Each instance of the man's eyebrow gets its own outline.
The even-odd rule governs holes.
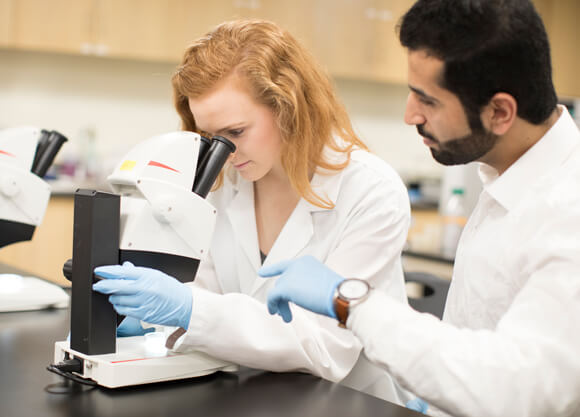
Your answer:
[[[432,101],[436,103],[440,101],[435,98],[427,94],[422,90],[414,87],[410,85],[408,85],[409,89],[416,94],[424,98],[425,99]]]

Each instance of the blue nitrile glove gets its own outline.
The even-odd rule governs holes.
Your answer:
[[[117,336],[120,337],[141,336],[147,333],[155,331],[153,327],[145,329],[142,326],[140,320],[132,317],[125,317],[121,323],[117,328],[116,333]]]
[[[417,397],[408,401],[406,404],[406,408],[416,411],[420,412],[424,415],[426,413],[428,409],[428,405],[425,401],[420,398]]]
[[[270,266],[262,267],[258,272],[259,276],[266,277],[280,275],[273,289],[269,291],[267,303],[270,314],[279,314],[285,322],[291,322],[292,316],[288,301],[293,303],[316,313],[336,318],[333,303],[333,297],[337,286],[345,279],[311,256],[306,256],[295,260],[284,261]]]
[[[105,279],[93,284],[93,290],[106,294],[110,294],[109,300],[119,314],[127,316],[150,323],[155,324],[188,328],[192,309],[192,295],[188,288],[174,278],[160,271],[144,267],[135,267],[131,262],[126,262],[122,265],[113,265],[97,267],[94,271],[96,275]]]

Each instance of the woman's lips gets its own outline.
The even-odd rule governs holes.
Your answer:
[[[237,169],[241,169],[248,165],[250,161],[248,161],[238,164],[234,164],[234,168]]]

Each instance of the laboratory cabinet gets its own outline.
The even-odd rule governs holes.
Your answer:
[[[49,1],[37,0],[0,0],[0,8],[3,12],[1,19],[8,21],[8,25],[0,33],[0,44],[16,48],[55,52],[81,53],[85,45],[91,41],[92,33],[91,14],[93,10],[92,0],[53,0]]]
[[[12,25],[13,23],[11,10],[12,2],[11,0],[0,0],[0,47],[9,46],[12,42]]]
[[[550,39],[553,67],[554,84],[560,97],[580,97],[580,78],[578,74],[578,68],[580,68],[580,48],[578,44],[580,37],[580,27],[578,23],[580,19],[580,1],[576,0],[533,0],[542,17]]]
[[[399,45],[395,28],[400,16],[413,2],[408,0],[214,0],[210,2],[203,0],[50,0],[0,0],[0,47],[63,53],[84,54],[156,61],[178,62],[186,46],[217,24],[229,19],[255,17],[274,21],[291,31],[317,58],[333,76],[401,83],[406,80],[406,58],[404,49]]]

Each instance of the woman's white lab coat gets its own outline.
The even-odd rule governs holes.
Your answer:
[[[289,324],[269,314],[265,304],[268,290],[275,284],[275,278],[266,279],[258,276],[257,272],[261,266],[254,207],[253,184],[234,174],[226,177],[224,185],[210,195],[209,200],[218,209],[218,217],[209,257],[201,263],[196,280],[191,286],[193,305],[191,320],[186,334],[178,341],[176,348],[191,347],[222,359],[250,367],[275,371],[305,371],[332,381],[343,381],[346,385],[392,400],[397,400],[390,376],[362,358],[356,366],[362,346],[350,331],[338,327],[335,320],[292,306],[293,321]],[[374,287],[406,303],[400,255],[408,232],[410,212],[406,189],[399,177],[384,161],[364,151],[356,150],[352,155],[352,161],[343,171],[329,175],[316,174],[312,181],[314,191],[336,203],[333,209],[320,208],[301,199],[282,230],[263,265],[268,265],[309,254],[319,259],[342,276],[366,279]]]

